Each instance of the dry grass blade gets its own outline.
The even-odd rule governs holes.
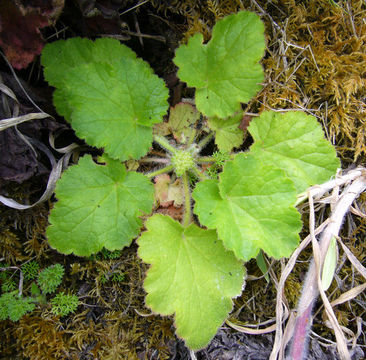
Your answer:
[[[352,264],[362,276],[366,279],[366,269],[360,262],[353,254],[343,243],[339,237],[337,239],[338,241],[341,245],[343,250]]]
[[[288,311],[283,300],[285,283],[288,277],[292,271],[296,263],[296,261],[301,252],[307,247],[311,240],[311,236],[307,236],[300,244],[294,252],[287,263],[285,268],[282,273],[277,289],[276,308],[276,333],[275,340],[272,352],[269,360],[274,360],[278,358],[282,359],[284,355],[284,351],[286,344],[283,338],[282,324],[288,317]],[[329,222],[329,220],[325,220],[315,231],[315,234],[320,234]],[[286,332],[293,332],[287,326],[286,328]],[[286,311],[284,315],[284,307]]]
[[[43,119],[48,117],[52,117],[49,114],[45,113],[30,113],[25,115],[24,115],[7,119],[0,120],[0,131],[4,130],[8,128],[12,127],[27,121],[39,119]]]
[[[364,173],[365,169],[361,167],[357,168],[349,171],[345,174],[338,176],[334,179],[327,182],[321,185],[315,185],[311,187],[305,192],[298,195],[297,205],[308,199],[309,194],[315,200],[319,199],[324,196],[324,194],[339,186],[344,186],[348,184],[358,178]]]
[[[147,0],[140,2],[132,7],[124,11],[119,14],[121,16],[137,8],[146,3],[150,1],[151,0]]]
[[[321,273],[325,256],[332,237],[337,237],[345,216],[350,209],[353,202],[366,188],[366,173],[364,168],[357,168],[324,184],[310,188],[305,198],[309,198],[310,214],[310,234],[300,245],[290,258],[281,276],[277,290],[277,296],[276,315],[277,325],[275,341],[270,360],[283,359],[288,336],[294,331],[293,345],[297,340],[296,350],[292,344],[292,359],[302,359],[303,353],[306,343],[307,334],[311,320],[311,310],[320,292],[331,326],[336,334],[338,351],[342,359],[351,359],[347,347],[347,342],[334,314],[332,307],[327,298],[321,283]],[[304,284],[301,298],[299,304],[296,325],[289,321],[285,330],[286,337],[282,331],[282,323],[287,317],[284,313],[283,293],[285,281],[291,272],[301,251],[307,246],[310,241],[312,241],[315,260],[311,266]],[[330,197],[326,195],[325,203],[332,203],[331,210],[331,216],[315,230],[314,195],[318,202],[323,202],[322,196],[334,189],[338,189],[336,193]],[[364,275],[365,269],[347,248],[341,243],[344,250],[354,266]],[[353,296],[364,288],[358,287],[349,295]],[[339,186],[344,186],[343,192],[338,197]],[[319,244],[316,238],[318,233],[322,233]]]
[[[0,54],[3,58],[7,64],[20,88],[21,88],[23,92],[27,98],[32,104],[32,105],[42,113],[44,113],[40,107],[35,103],[24,88],[15,71],[2,51],[0,51]],[[17,102],[15,95],[14,94],[15,99],[14,100]],[[13,96],[9,96],[11,97],[13,98]]]
[[[191,360],[197,360],[197,356],[196,358],[195,354],[193,350],[190,350],[190,354]]]
[[[314,261],[316,270],[316,278],[318,287],[325,309],[334,331],[337,341],[337,348],[340,356],[342,360],[351,360],[351,357],[347,347],[347,342],[327,297],[323,288],[321,278],[322,265],[323,265],[326,253],[326,251],[322,250],[328,248],[330,241],[330,236],[328,243],[322,242],[319,244],[316,238],[314,233],[315,215],[313,199],[310,195],[309,197],[310,213],[310,233],[312,241]],[[328,239],[324,235],[321,240]],[[338,233],[334,234],[330,233],[333,235],[337,235]],[[332,222],[329,227],[332,227]],[[324,249],[321,249],[321,244]],[[326,228],[325,232],[328,230]]]
[[[356,297],[363,292],[366,288],[366,283],[355,287],[348,291],[344,293],[337,299],[331,302],[330,305],[333,307],[337,305],[341,304],[347,301],[349,301]]]
[[[30,205],[21,204],[12,199],[5,197],[0,195],[0,202],[9,207],[19,210],[23,210],[31,208],[46,200],[50,198],[54,191],[57,181],[60,177],[65,164],[67,164],[72,153],[70,152],[62,157],[53,167],[49,177],[46,189],[38,201]]]
[[[18,103],[18,101],[15,94],[14,93],[10,88],[3,83],[0,83],[0,91],[7,95],[7,96],[11,98],[16,102]],[[0,81],[2,81],[1,77],[0,76]]]
[[[49,143],[52,148],[53,149],[59,153],[65,154],[70,152],[79,147],[81,147],[76,143],[72,143],[66,146],[61,148],[57,148],[55,145],[55,141],[57,137],[58,134],[49,133]]]
[[[233,328],[234,329],[242,333],[253,335],[260,335],[272,332],[276,330],[276,324],[274,324],[266,328],[262,329],[254,329],[236,324],[231,322],[230,320],[226,320],[226,324]],[[260,325],[259,323],[258,326]]]

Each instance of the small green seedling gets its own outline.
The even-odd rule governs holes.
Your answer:
[[[55,295],[55,297],[51,299],[52,309],[53,313],[62,317],[75,312],[80,303],[79,299],[76,295],[72,294],[65,294],[61,292]]]
[[[42,270],[38,276],[37,282],[40,287],[43,294],[47,294],[55,292],[58,286],[61,284],[64,273],[64,267],[60,264],[56,264],[50,266],[43,270]]]
[[[64,267],[60,264],[52,265],[43,270],[38,275],[39,265],[35,260],[22,265],[21,268],[23,272],[25,280],[31,280],[37,277],[37,282],[39,286],[37,286],[36,282],[32,282],[30,289],[31,296],[24,296],[18,292],[20,290],[12,291],[13,289],[6,289],[2,286],[3,293],[0,297],[0,320],[10,319],[12,321],[18,321],[25,314],[34,310],[37,304],[47,305],[47,294],[55,292],[59,285],[61,284],[64,273]],[[77,296],[61,292],[51,299],[52,311],[55,315],[65,316],[75,311],[80,302]],[[5,276],[1,276],[2,284],[6,284],[8,280]],[[5,274],[5,271],[1,273],[0,274]]]
[[[177,49],[174,61],[179,68],[178,75],[190,87],[194,87],[196,107],[182,103],[171,108],[168,123],[162,121],[168,109],[168,90],[147,64],[136,56],[132,50],[115,40],[103,38],[94,41],[79,38],[57,41],[45,47],[42,56],[45,78],[55,88],[54,101],[57,111],[69,121],[76,134],[91,145],[104,149],[104,157],[97,159],[85,154],[76,165],[65,171],[56,188],[57,201],[50,214],[47,234],[50,245],[62,253],[89,256],[105,248],[110,251],[121,250],[138,237],[139,255],[150,266],[144,284],[147,293],[146,305],[161,315],[174,315],[177,333],[192,350],[199,350],[208,344],[232,309],[232,299],[240,295],[243,289],[245,272],[243,262],[256,257],[262,249],[269,256],[277,259],[291,255],[298,243],[302,224],[300,215],[295,206],[297,195],[312,185],[326,181],[336,172],[339,162],[332,146],[326,141],[321,127],[315,118],[300,112],[264,112],[250,122],[248,129],[254,144],[245,152],[232,152],[243,144],[244,136],[238,127],[244,115],[241,104],[250,101],[261,88],[264,76],[260,62],[265,50],[264,26],[258,16],[249,12],[240,12],[218,21],[213,29],[211,40],[204,45],[202,34],[197,34]],[[143,223],[142,218],[152,214],[154,202],[164,205],[184,203],[184,218],[181,223],[166,215],[154,214],[145,221],[146,231],[140,234]],[[128,171],[125,163],[128,159],[160,166],[147,173]],[[154,143],[166,152],[161,158],[149,153]],[[210,141],[215,140],[215,154],[206,156]]]
[[[3,293],[0,297],[0,320],[4,320],[8,319],[12,321],[17,321],[25,314],[34,310],[35,306],[31,297],[23,297],[18,295],[18,290],[10,292]]]
[[[23,271],[24,277],[27,280],[31,280],[35,279],[38,275],[40,269],[40,265],[35,261],[33,260],[28,262],[27,262],[21,266],[21,270]]]

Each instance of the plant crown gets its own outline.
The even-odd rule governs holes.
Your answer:
[[[138,239],[138,254],[150,267],[144,283],[147,292],[146,303],[153,311],[165,315],[175,314],[177,333],[191,349],[197,350],[207,345],[232,309],[232,298],[241,295],[245,272],[243,262],[257,256],[261,249],[276,259],[290,255],[297,245],[302,224],[300,215],[295,206],[297,195],[312,185],[326,181],[335,173],[339,165],[335,150],[324,138],[322,128],[315,118],[300,112],[265,112],[251,121],[248,130],[254,141],[249,151],[232,153],[243,144],[244,134],[238,127],[244,115],[240,105],[251,100],[261,88],[264,76],[260,62],[265,50],[264,25],[256,14],[244,11],[219,20],[213,29],[211,41],[204,45],[202,34],[196,34],[176,51],[174,62],[179,67],[178,76],[190,86],[196,88],[195,107],[187,103],[181,103],[171,108],[168,123],[162,120],[168,109],[168,90],[147,64],[136,56],[132,50],[113,39],[90,40],[77,38],[57,41],[46,46],[42,55],[45,78],[55,88],[54,101],[57,111],[68,120],[78,136],[85,139],[90,145],[104,148],[103,158],[96,163],[89,154],[82,157],[78,164],[66,170],[56,187],[57,202],[51,212],[47,232],[50,245],[62,253],[88,256],[105,248],[110,251],[120,250],[138,237],[142,226],[141,216],[150,215],[156,202],[163,206],[184,204],[185,211],[182,224],[166,215],[154,214],[145,222],[146,230]],[[167,165],[145,174],[128,169],[122,162],[131,159]],[[164,158],[146,157],[154,142],[167,152]],[[201,156],[201,152],[213,138],[218,149],[213,156]],[[194,211],[200,222],[193,221],[191,198],[195,200]],[[149,180],[155,177],[155,186]]]

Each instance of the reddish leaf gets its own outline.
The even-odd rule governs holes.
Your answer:
[[[155,184],[154,183],[155,191],[155,198],[158,202],[160,206],[166,207],[172,204],[172,201],[168,201],[168,190],[170,182],[170,176],[167,174],[162,174],[157,176],[156,176],[154,180]]]
[[[169,174],[162,174],[157,176],[156,176],[154,180],[155,184],[155,198],[161,207],[169,207],[171,204],[175,207],[181,207],[183,203],[183,196],[181,183],[179,179],[175,180],[172,184]]]
[[[44,43],[39,29],[49,25],[52,19],[54,19],[58,16],[64,5],[64,0],[54,0],[50,1],[40,0],[25,0],[15,2],[11,0],[2,0],[0,3],[0,44],[7,58],[14,68],[19,69],[25,68],[33,61],[35,57],[41,53]]]
[[[183,206],[178,208],[173,205],[171,205],[165,208],[161,207],[156,210],[156,214],[157,213],[170,216],[172,218],[175,220],[181,221],[183,218],[184,211],[184,207]]]
[[[63,8],[64,4],[64,0],[18,0],[14,2],[18,5],[20,11],[21,11],[22,15],[26,15],[31,12],[35,12],[41,15],[52,19],[56,19],[61,12]]]
[[[243,130],[245,132],[247,129],[249,125],[251,120],[252,120],[252,116],[248,115],[244,115],[239,126],[239,129]]]

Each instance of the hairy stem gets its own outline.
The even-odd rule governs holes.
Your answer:
[[[160,145],[162,147],[168,151],[173,154],[176,153],[176,150],[169,142],[165,137],[157,135],[154,135],[154,141]]]
[[[199,149],[201,149],[198,151],[201,151],[211,140],[214,136],[214,133],[212,132],[210,133],[203,138],[198,144]]]
[[[331,239],[338,236],[344,218],[353,202],[366,188],[366,176],[365,172],[360,177],[354,180],[352,184],[347,186],[340,197],[338,201],[334,204],[329,224],[322,233],[319,243],[319,255],[318,264],[314,261],[312,261],[303,286],[302,293],[298,306],[297,316],[290,355],[291,359],[298,360],[306,359],[306,350],[308,335],[311,325],[312,319],[311,312],[320,291],[324,302],[324,290],[319,287],[320,272],[322,268],[325,255],[329,246]],[[342,359],[350,359],[345,341],[341,336],[341,330],[338,336],[336,331],[337,344],[338,350]],[[327,312],[329,318],[332,323],[332,316],[335,320],[334,314]],[[343,348],[339,348],[341,343],[344,344]],[[337,324],[332,324],[335,329]]]
[[[147,163],[155,163],[168,164],[170,160],[165,158],[158,158],[153,157],[149,158],[144,158],[139,160],[140,162]]]
[[[152,178],[158,175],[165,173],[167,173],[173,170],[174,169],[173,165],[169,165],[169,166],[164,167],[155,171],[149,172],[151,173],[146,173],[145,176],[149,177],[147,178]]]
[[[191,199],[190,189],[189,185],[189,181],[187,172],[185,172],[182,177],[183,182],[183,186],[185,203],[185,210],[183,220],[183,226],[186,227],[191,223],[192,219]]]

